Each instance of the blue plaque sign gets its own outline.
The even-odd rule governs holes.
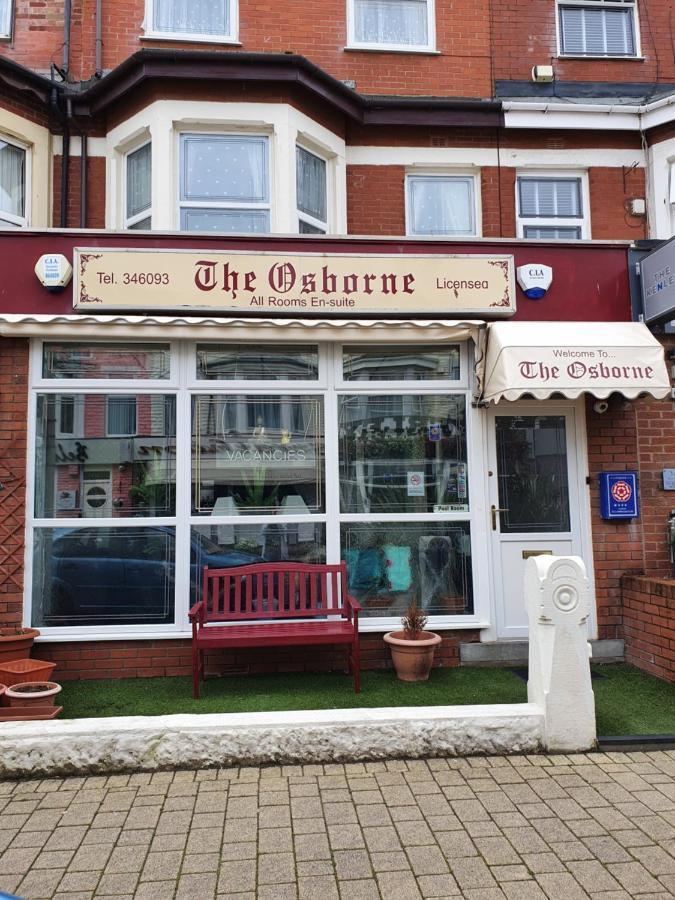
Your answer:
[[[605,472],[599,474],[600,486],[601,514],[603,519],[613,520],[622,519],[631,519],[639,516],[639,506],[637,480],[637,472],[631,471]]]

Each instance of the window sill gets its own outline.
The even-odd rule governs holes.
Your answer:
[[[566,54],[560,53],[557,58],[565,60],[568,59],[592,61],[604,61],[608,60],[630,62],[645,62],[645,56],[604,55]]]
[[[182,34],[166,32],[167,33],[149,33],[139,36],[140,41],[163,41],[167,42],[221,44],[240,47],[242,43],[234,38],[212,35],[206,35]]]
[[[74,632],[55,634],[45,629],[34,643],[58,643],[115,641],[156,640],[191,640],[192,635],[191,631],[177,631],[113,632],[107,633],[103,630],[96,633],[80,634]],[[445,621],[437,623],[433,622],[434,617],[430,615],[427,630],[438,632],[444,631],[477,630],[491,627],[490,623],[481,620],[467,621],[467,616],[457,617],[463,620],[456,623]],[[360,617],[359,622],[359,633],[386,633],[391,631],[400,630],[400,616],[393,621],[391,617],[366,619]]]
[[[422,48],[403,46],[355,45],[348,45],[343,48],[345,52],[356,52],[406,54],[411,54],[433,56],[437,56],[442,55],[441,51],[428,47]]]

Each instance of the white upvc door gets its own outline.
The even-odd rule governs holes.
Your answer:
[[[582,526],[583,512],[581,501],[580,465],[585,447],[577,411],[574,404],[533,402],[503,403],[488,411],[488,529],[492,553],[496,630],[498,640],[513,640],[527,638],[528,624],[523,595],[524,566],[527,558],[539,554],[587,556]]]

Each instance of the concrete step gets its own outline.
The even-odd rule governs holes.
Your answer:
[[[460,665],[467,666],[483,666],[490,667],[517,666],[528,665],[528,641],[499,641],[481,643],[460,643]],[[593,650],[592,659],[596,662],[624,662],[624,641],[616,639],[606,640],[594,640],[590,642]]]

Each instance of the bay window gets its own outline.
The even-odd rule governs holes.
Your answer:
[[[314,234],[326,234],[328,230],[327,220],[328,212],[327,189],[327,164],[325,160],[300,146],[296,146],[296,175],[297,205],[299,225],[299,233]]]
[[[0,134],[0,228],[9,229],[24,227],[28,224],[27,219],[27,153],[26,149],[8,138]]]
[[[248,232],[265,233],[270,231],[269,149],[266,135],[182,134],[181,138],[180,187],[180,229],[188,231]]]

